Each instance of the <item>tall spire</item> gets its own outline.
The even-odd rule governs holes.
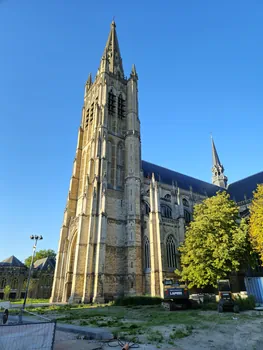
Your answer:
[[[223,188],[227,188],[227,178],[224,174],[224,168],[220,161],[214,142],[213,138],[211,135],[212,151],[212,183],[218,186]]]
[[[108,38],[104,51],[102,58],[102,61],[106,61],[105,64],[105,70],[109,72],[118,75],[120,75],[120,77],[124,78],[124,73],[123,69],[121,56],[118,41],[116,30],[116,26],[115,21],[112,21],[111,26],[110,32]]]
[[[211,135],[212,151],[212,158],[213,166],[221,166],[221,164],[219,158],[214,142],[212,135]]]

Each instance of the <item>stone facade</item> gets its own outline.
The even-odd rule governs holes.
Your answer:
[[[185,227],[192,218],[193,206],[227,186],[227,179],[213,143],[213,185],[154,165],[141,160],[141,147],[140,124],[138,109],[138,77],[134,64],[128,79],[124,74],[115,25],[113,21],[105,49],[94,82],[90,75],[85,86],[84,103],[73,168],[60,236],[51,302],[84,302],[109,300],[118,296],[141,294],[162,295],[162,281],[164,277],[170,277],[179,265],[178,246],[184,239]]]

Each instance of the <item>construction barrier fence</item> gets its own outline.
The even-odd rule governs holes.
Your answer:
[[[56,321],[50,321],[48,322],[30,322],[14,324],[0,325],[0,350],[35,350],[39,349],[52,350],[54,343],[56,327]]]

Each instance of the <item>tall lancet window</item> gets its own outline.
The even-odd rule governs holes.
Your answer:
[[[117,150],[117,185],[120,189],[121,188],[123,187],[124,173],[124,146],[122,142],[121,141],[118,145]]]
[[[125,101],[122,94],[121,93],[118,97],[118,117],[117,121],[118,125],[118,131],[117,129],[118,134],[123,135],[125,135],[126,131],[126,127],[125,110]]]
[[[185,210],[184,211],[185,224],[188,225],[190,223],[191,219],[191,213],[190,215],[189,211]]]
[[[177,267],[176,260],[176,246],[174,237],[171,235],[169,235],[166,242],[166,248],[167,262],[168,268],[173,268],[173,269]]]
[[[13,289],[17,289],[18,287],[18,279],[16,278],[14,278],[11,283],[11,288]]]
[[[162,217],[171,218],[172,218],[172,210],[169,206],[165,205],[161,205],[161,213]]]
[[[124,101],[123,97],[121,93],[118,98],[118,116],[121,120],[122,119],[125,117],[125,99]]]
[[[150,248],[149,241],[147,237],[145,237],[144,240],[144,265],[145,269],[149,269],[150,267]]]
[[[108,94],[108,111],[110,115],[114,115],[116,108],[116,97],[113,92],[112,89],[111,89]]]
[[[86,117],[85,124],[85,128],[87,128],[89,124],[89,114],[90,110],[88,109],[87,108]]]
[[[109,185],[113,185],[113,180],[112,182],[113,174],[113,167],[112,160],[113,150],[112,143],[113,142],[109,141],[107,143],[107,160],[108,158],[107,167],[107,177],[108,183]]]

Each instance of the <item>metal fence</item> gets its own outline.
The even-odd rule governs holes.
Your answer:
[[[0,326],[0,350],[42,350],[52,350],[54,345],[55,334],[56,328],[56,321],[45,318],[30,312],[25,312],[24,310],[23,315],[21,312],[19,316],[14,317],[10,316],[7,324]],[[35,317],[41,320],[33,319]],[[29,314],[32,317],[28,317]]]
[[[263,277],[246,277],[245,280],[245,284],[248,295],[252,295],[255,297],[256,303],[262,304],[263,302]]]

